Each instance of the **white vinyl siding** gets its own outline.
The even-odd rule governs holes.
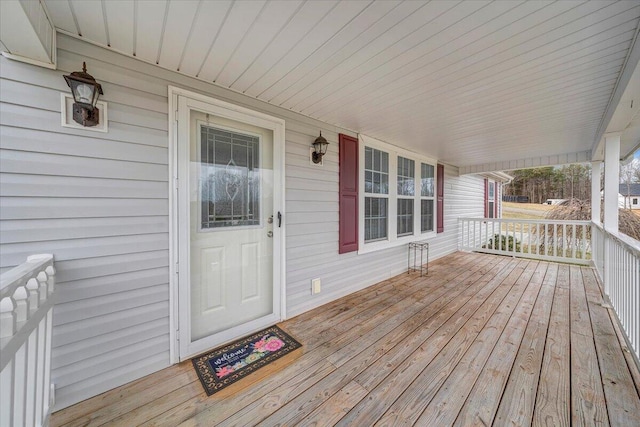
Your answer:
[[[59,50],[59,71],[53,71],[0,58],[0,78],[1,202],[0,219],[1,267],[3,271],[24,261],[29,254],[50,252],[55,256],[57,301],[54,311],[52,381],[56,387],[56,404],[60,408],[163,368],[169,365],[169,308],[168,127],[166,103],[157,102],[162,97],[129,87],[123,81],[115,85],[108,72],[128,74],[132,72],[64,49]],[[79,129],[63,128],[60,124],[60,93],[70,93],[62,75],[80,69],[85,59],[105,88],[109,111],[109,133],[98,133]],[[96,57],[101,49],[92,48]]]
[[[1,268],[5,270],[24,261],[28,254],[50,252],[56,257],[58,301],[54,313],[53,370],[52,379],[56,386],[56,410],[169,366],[169,193],[167,85],[175,85],[204,93],[227,101],[286,119],[286,209],[283,223],[286,228],[286,250],[287,316],[293,316],[406,271],[406,245],[366,254],[338,254],[338,132],[353,133],[185,76],[102,49],[70,37],[58,35],[59,71],[44,69],[0,58],[0,133],[1,191],[0,230]],[[60,127],[60,93],[69,91],[61,75],[79,69],[85,60],[91,74],[102,84],[109,110],[109,133],[101,133]],[[445,232],[430,238],[432,260],[457,250],[457,216],[483,216],[482,179],[471,176],[458,177],[457,168],[445,167]],[[320,130],[330,143],[323,167],[309,165],[309,148]],[[310,278],[322,278],[322,294],[310,295]]]

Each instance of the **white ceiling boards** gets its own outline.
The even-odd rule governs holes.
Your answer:
[[[586,152],[593,148],[616,89],[628,82],[619,78],[624,67],[635,68],[637,61],[630,60],[637,38],[640,15],[639,1],[404,1],[259,1],[138,1],[130,0],[91,2],[80,0],[45,0],[57,30],[144,60],[318,119],[371,136],[459,166],[465,166]]]

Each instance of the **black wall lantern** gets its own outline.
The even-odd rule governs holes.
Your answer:
[[[65,79],[72,92],[74,100],[73,109],[73,117],[74,121],[86,127],[92,127],[99,124],[99,110],[96,106],[99,96],[103,94],[101,86],[91,75],[87,73],[85,61],[83,64],[83,71],[73,72],[69,75],[64,76]]]
[[[327,141],[322,135],[320,130],[320,136],[316,138],[313,144],[314,150],[312,154],[312,159],[313,163],[317,164],[322,161],[322,157],[326,154],[329,143]]]

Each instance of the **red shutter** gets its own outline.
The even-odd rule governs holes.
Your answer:
[[[444,167],[442,164],[438,164],[437,167],[437,233],[440,233],[444,231]]]
[[[343,134],[339,134],[339,253],[341,254],[358,250],[358,139]]]
[[[489,217],[489,213],[488,209],[489,205],[488,200],[488,190],[489,186],[487,177],[484,180],[484,218],[488,218]]]

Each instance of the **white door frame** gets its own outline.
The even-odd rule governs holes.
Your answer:
[[[186,194],[187,179],[179,180],[178,169],[178,141],[180,135],[188,135],[189,119],[189,110],[193,109],[271,130],[273,134],[274,155],[273,160],[274,183],[273,190],[273,213],[281,212],[284,218],[285,206],[285,120],[181,88],[168,86],[169,114],[169,164],[170,180],[169,203],[169,227],[170,291],[169,299],[170,307],[170,363],[177,363],[188,354],[194,355],[208,349],[195,347],[180,341],[180,336],[190,336],[190,323],[188,306],[190,299],[180,294],[179,281],[180,264],[183,257],[181,269],[189,269],[188,264],[184,263],[185,254],[180,254],[179,247],[180,232],[178,218],[188,218],[184,210],[188,208],[186,203],[181,207],[178,201],[178,190]],[[277,227],[278,217],[274,215],[273,277],[274,291],[274,318],[278,321],[286,319],[285,230],[285,224],[283,220],[281,227]],[[179,97],[187,110],[179,112]]]

